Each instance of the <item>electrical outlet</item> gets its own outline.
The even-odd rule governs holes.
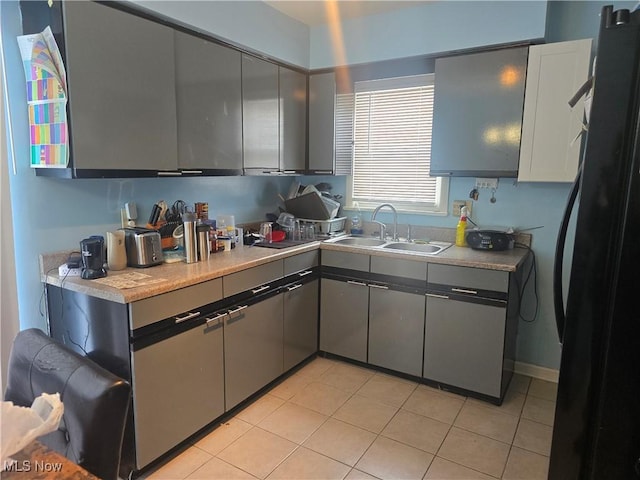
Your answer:
[[[470,217],[471,215],[472,205],[472,201],[470,200],[455,200],[453,201],[452,210],[452,215],[458,217],[460,216],[461,212],[461,207],[466,206],[467,208],[467,213]]]
[[[477,189],[487,188],[488,189],[497,189],[498,187],[498,179],[496,178],[476,178],[475,187]]]

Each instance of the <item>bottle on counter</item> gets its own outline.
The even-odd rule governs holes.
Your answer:
[[[463,206],[461,210],[460,218],[456,228],[456,238],[455,242],[456,246],[465,247],[467,246],[466,238],[467,218],[467,208]]]
[[[356,201],[355,204],[357,211],[352,215],[351,220],[351,226],[350,233],[355,235],[359,235],[363,234],[362,215],[359,206]]]

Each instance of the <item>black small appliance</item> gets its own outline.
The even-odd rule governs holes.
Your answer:
[[[505,231],[493,230],[469,230],[466,234],[466,239],[467,243],[472,249],[500,251],[514,248],[514,235]]]
[[[104,239],[98,236],[94,236],[82,240],[80,243],[82,258],[82,265],[81,278],[86,279],[95,279],[104,277],[108,274],[103,266],[105,262],[104,249]]]

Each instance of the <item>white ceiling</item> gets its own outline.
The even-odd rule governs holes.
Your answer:
[[[430,0],[264,0],[268,5],[297,20],[310,26],[314,26],[329,23],[330,19],[329,9],[333,4],[337,6],[340,19],[349,19],[387,12],[421,4],[428,2]]]

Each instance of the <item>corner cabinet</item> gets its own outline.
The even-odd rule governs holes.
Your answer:
[[[178,167],[182,169],[199,169],[218,174],[228,173],[242,174],[242,100],[241,77],[241,53],[208,40],[175,30],[175,44],[178,157]]]
[[[63,2],[64,24],[71,132],[71,151],[74,169],[111,170],[168,170],[176,168],[177,141],[175,89],[174,33],[171,28],[96,2]]]
[[[523,122],[518,182],[573,182],[577,173],[581,144],[579,136],[581,132],[584,112],[584,97],[571,109],[568,102],[588,78],[592,39],[572,41],[531,46],[529,50],[528,68],[523,118]]]
[[[335,118],[336,84],[335,73],[312,74],[309,78],[309,144],[308,169],[310,174],[333,174],[335,169]]]

